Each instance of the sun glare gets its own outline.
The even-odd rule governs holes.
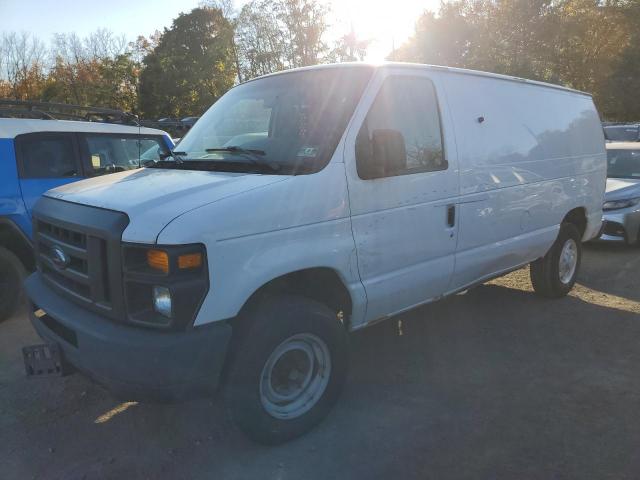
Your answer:
[[[353,29],[356,36],[359,40],[370,40],[366,61],[377,62],[384,61],[391,51],[399,46],[412,35],[416,19],[426,10],[438,11],[440,0],[398,0],[391,2],[361,0],[331,1],[331,9],[335,23],[332,27],[332,33],[336,38]]]

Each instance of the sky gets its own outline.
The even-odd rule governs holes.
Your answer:
[[[47,43],[54,33],[66,33],[75,32],[82,37],[100,28],[106,28],[117,34],[124,34],[128,40],[133,40],[140,34],[148,36],[154,32],[170,26],[173,19],[181,12],[187,12],[200,4],[198,0],[0,0],[0,31],[28,31]],[[358,38],[371,40],[367,60],[374,61],[382,60],[391,50],[394,43],[397,47],[411,35],[416,18],[426,9],[437,10],[441,0],[336,0],[332,1],[326,0],[332,11],[330,18],[332,25],[328,38],[332,40],[350,31],[352,25]],[[247,0],[236,0],[236,6],[240,7]]]

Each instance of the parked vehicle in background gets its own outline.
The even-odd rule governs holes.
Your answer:
[[[157,120],[141,120],[139,124],[151,128],[160,128],[170,133],[175,138],[180,138],[187,132],[200,117],[190,116],[191,117],[186,117],[181,120],[170,117],[164,117]]]
[[[160,118],[156,121],[159,123],[176,123],[176,125],[179,121],[179,119],[170,117],[162,117],[164,118]]]
[[[198,116],[189,116],[191,117],[186,117],[181,120],[181,122],[185,127],[186,130],[190,129],[200,117]]]
[[[633,142],[615,142],[606,144],[607,152],[608,174],[605,198],[603,207],[604,213],[603,231],[600,240],[625,242],[630,245],[640,245],[640,144]]]
[[[161,153],[168,153],[173,144],[168,136],[160,130],[154,130],[125,125],[96,122],[97,112],[83,107],[68,106],[91,113],[94,121],[79,121],[57,120],[51,118],[54,113],[43,113],[47,104],[28,102],[3,101],[0,106],[0,123],[0,322],[12,314],[22,297],[22,280],[26,271],[33,271],[35,267],[32,238],[32,223],[31,216],[34,205],[40,196],[49,189],[85,178],[139,168],[141,162],[159,160]],[[7,118],[17,116],[22,117],[35,116],[41,118]],[[105,109],[96,109],[104,113]]]
[[[537,82],[459,69],[394,63],[381,65],[345,64],[298,69],[258,78],[236,86],[215,103],[181,140],[179,151],[149,168],[57,188],[47,193],[34,207],[39,253],[38,271],[26,280],[34,327],[48,345],[31,347],[54,353],[128,399],[160,395],[171,398],[213,393],[224,377],[224,394],[234,420],[249,437],[263,443],[280,443],[306,432],[326,416],[342,389],[348,366],[348,333],[530,264],[533,287],[539,295],[557,299],[572,289],[580,266],[582,241],[593,239],[600,231],[606,172],[604,139],[598,114],[589,94]],[[51,263],[60,250],[69,266]],[[97,243],[102,246],[91,251],[84,246]],[[110,267],[94,275],[101,264]]]
[[[605,138],[607,141],[622,142],[636,142],[640,141],[640,125],[636,124],[626,124],[622,125],[608,125],[604,126]]]

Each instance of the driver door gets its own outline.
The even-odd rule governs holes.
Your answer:
[[[446,133],[451,131],[449,118],[441,113],[437,81],[430,71],[400,69],[380,71],[372,83],[357,112],[348,135],[345,152],[353,232],[356,245],[359,273],[367,295],[366,324],[418,305],[443,294],[448,288],[453,271],[457,237],[457,210],[458,180],[455,143]],[[374,178],[368,178],[362,171],[370,157],[358,158],[362,151],[376,151],[396,149],[391,165],[376,165]],[[392,143],[375,145],[375,137],[393,139]],[[366,142],[373,142],[373,149],[367,150]]]

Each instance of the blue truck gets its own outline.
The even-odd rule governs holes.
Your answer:
[[[25,116],[24,111],[17,116],[14,109],[4,109],[0,101],[0,117],[10,117],[0,119],[0,322],[12,315],[22,299],[22,281],[27,272],[35,270],[35,261],[32,240],[32,208],[39,197],[47,190],[86,178],[137,168],[146,162],[159,160],[173,148],[173,142],[167,133],[160,130],[119,123],[109,123],[87,116],[84,121],[58,119],[49,114],[30,112],[27,116],[39,116],[39,118],[14,118]]]

